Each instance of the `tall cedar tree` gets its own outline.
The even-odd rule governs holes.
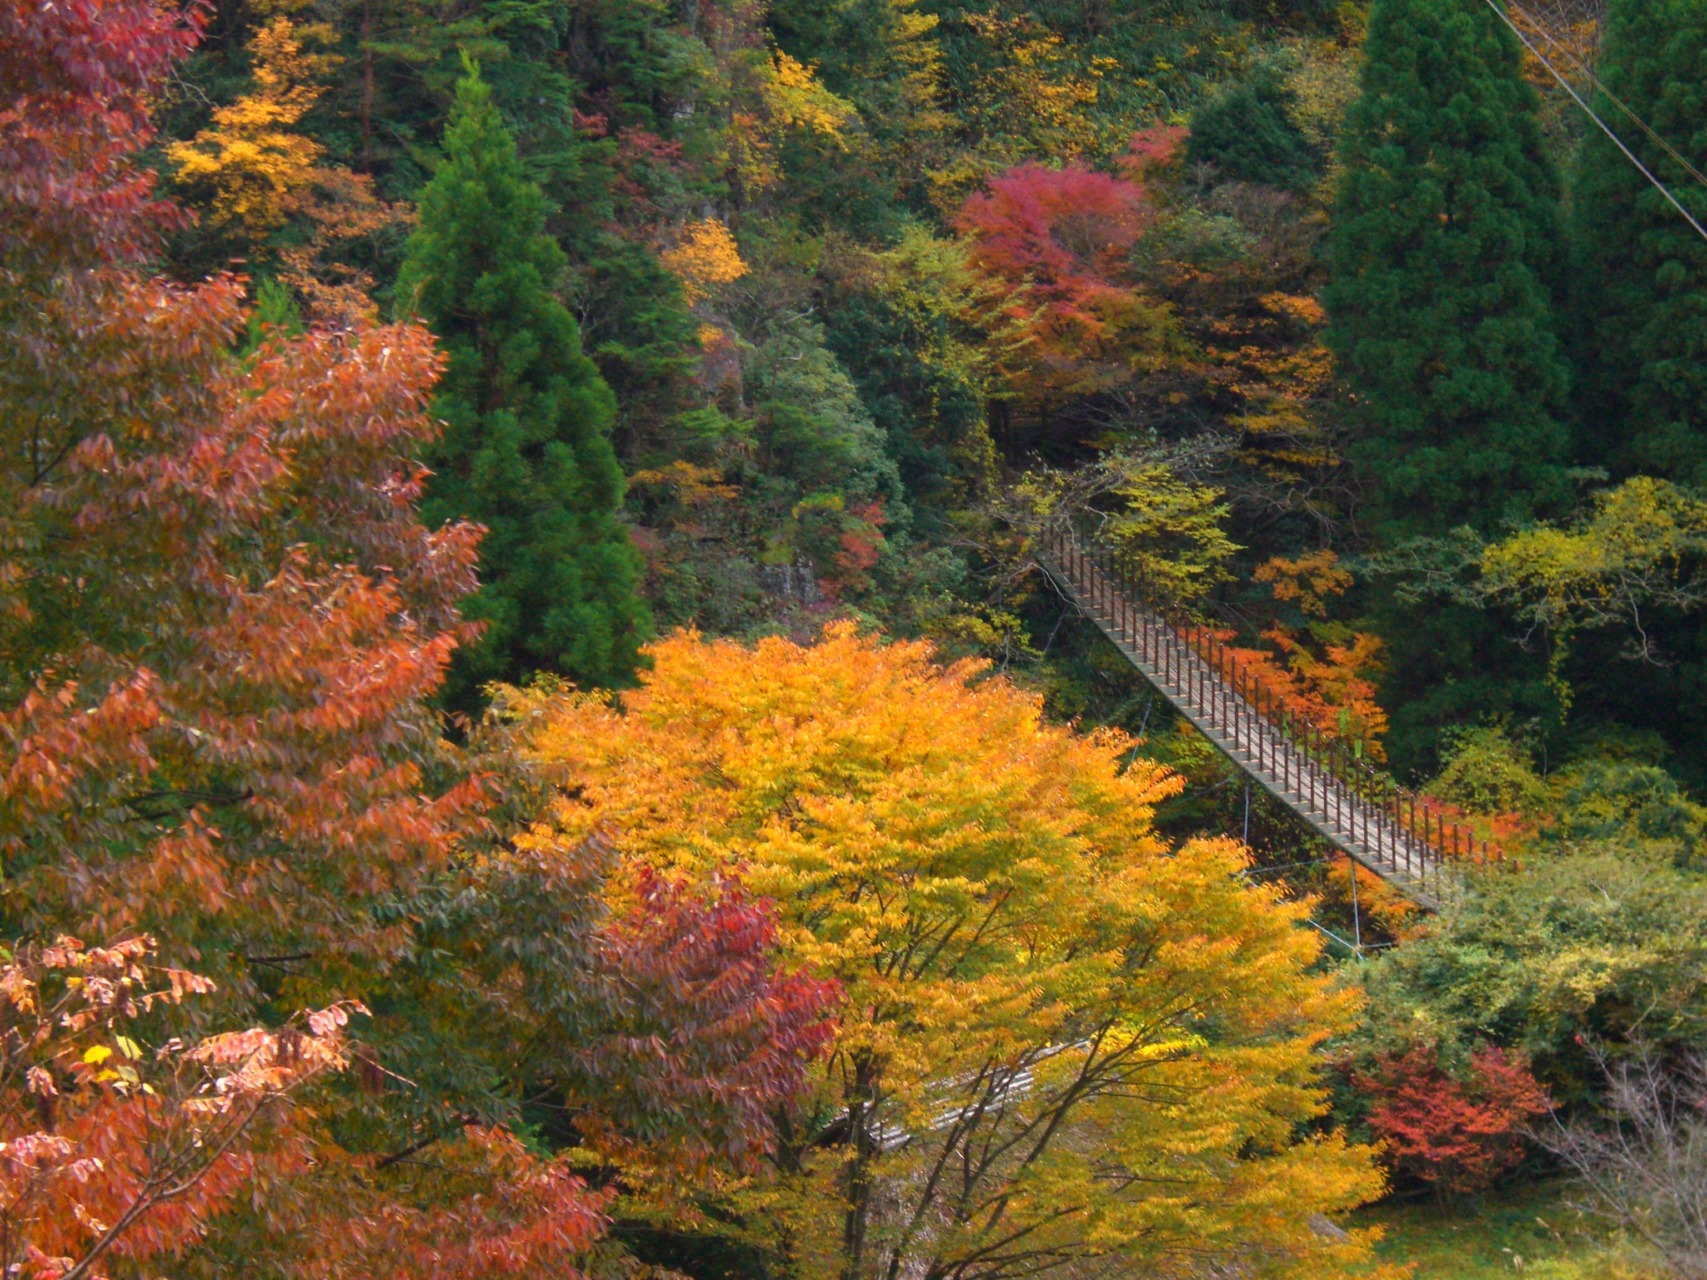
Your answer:
[[[1568,437],[1557,416],[1569,380],[1556,331],[1555,282],[1561,278],[1559,184],[1543,153],[1533,92],[1522,79],[1518,44],[1481,0],[1377,0],[1371,14],[1361,97],[1349,114],[1342,144],[1343,169],[1331,249],[1328,340],[1357,399],[1363,430],[1349,453],[1370,483],[1372,524],[1383,541],[1442,535],[1463,524],[1485,531],[1559,507],[1570,495],[1563,462]],[[1555,720],[1558,706],[1537,663],[1508,643],[1494,618],[1470,608],[1439,606],[1420,611],[1387,601],[1380,628],[1391,649],[1382,701],[1396,708],[1387,748],[1402,770],[1427,765],[1437,748],[1439,726],[1498,711],[1522,719]]]
[[[419,197],[419,219],[398,284],[398,300],[432,326],[449,358],[434,410],[445,422],[444,436],[426,458],[435,473],[421,511],[428,524],[465,517],[487,527],[480,557],[482,584],[465,613],[487,627],[480,641],[460,654],[446,693],[452,706],[470,706],[480,684],[545,668],[589,685],[621,685],[632,678],[651,621],[637,593],[642,563],[618,517],[625,481],[608,435],[615,399],[582,349],[576,320],[552,291],[566,257],[544,228],[549,206],[540,188],[526,176],[515,146],[476,67],[471,64],[459,87],[444,143],[445,159]]]
[[[1699,485],[1707,483],[1707,292],[1707,244],[1601,132],[1592,130],[1581,150],[1575,180],[1575,239],[1579,249],[1577,324],[1583,382],[1581,454],[1585,461]],[[1700,164],[1707,156],[1707,96],[1701,73],[1707,62],[1707,10],[1696,0],[1614,0],[1609,9],[1599,68],[1605,90],[1599,108],[1612,121],[1624,119],[1606,96],[1614,95],[1687,159]],[[1707,225],[1707,192],[1676,159],[1639,131],[1616,126],[1644,163],[1700,221]]]
[[[1344,170],[1331,253],[1335,278],[1328,292],[1329,340],[1361,405],[1365,431],[1352,453],[1373,482],[1377,528],[1388,537],[1439,534],[1463,523],[1488,531],[1505,519],[1551,509],[1568,496],[1561,460],[1567,440],[1557,417],[1567,386],[1550,290],[1559,278],[1560,217],[1556,176],[1543,155],[1534,93],[1522,80],[1518,44],[1481,0],[1378,0],[1371,13],[1362,94],[1349,115],[1343,143]]]

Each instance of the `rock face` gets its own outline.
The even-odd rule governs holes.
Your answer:
[[[788,602],[808,607],[821,603],[825,597],[811,566],[802,560],[791,564],[759,566],[757,574],[759,585],[766,593]]]

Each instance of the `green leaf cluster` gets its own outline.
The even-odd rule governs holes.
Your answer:
[[[1212,164],[1227,179],[1270,185],[1299,191],[1309,189],[1322,175],[1323,158],[1292,116],[1297,96],[1274,67],[1265,67],[1201,102],[1192,115],[1188,160]]]

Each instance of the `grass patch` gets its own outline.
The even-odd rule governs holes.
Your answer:
[[[1414,1280],[1508,1280],[1517,1275],[1533,1280],[1648,1280],[1646,1275],[1619,1262],[1605,1236],[1566,1205],[1567,1186],[1556,1182],[1512,1187],[1440,1207],[1431,1202],[1383,1203],[1358,1214],[1357,1226],[1383,1226],[1386,1235],[1377,1252],[1382,1262],[1415,1264]]]

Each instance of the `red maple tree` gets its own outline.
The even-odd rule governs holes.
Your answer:
[[[668,1169],[676,1179],[702,1176],[721,1166],[752,1173],[774,1144],[773,1111],[797,1096],[806,1085],[806,1066],[829,1050],[835,1029],[829,1015],[841,998],[840,983],[776,971],[777,928],[769,903],[748,899],[737,880],[725,879],[710,899],[645,869],[640,875],[635,909],[613,922],[600,942],[601,958],[618,983],[614,1017],[598,1039],[575,1050],[583,1095],[592,1100],[581,1126],[594,1145],[632,1165]],[[648,1144],[637,1143],[627,1118],[669,1113],[681,1118],[668,1135],[656,1134]]]
[[[964,202],[954,225],[970,243],[973,266],[1003,285],[1009,296],[1008,312],[1022,339],[1021,357],[1008,372],[1021,393],[1034,398],[1093,390],[1163,343],[1168,329],[1164,308],[1141,295],[1131,282],[1125,261],[1152,218],[1144,185],[1073,164],[1059,169],[1025,163],[996,176]]]
[[[1522,1127],[1528,1120],[1551,1109],[1551,1101],[1520,1054],[1488,1045],[1472,1055],[1466,1080],[1456,1079],[1443,1068],[1434,1045],[1415,1045],[1404,1053],[1378,1057],[1370,1070],[1354,1075],[1355,1086],[1370,1100],[1369,1127],[1385,1144],[1387,1156],[1395,1168],[1447,1192],[1470,1193],[1482,1190],[1521,1160],[1523,1153]]]
[[[146,105],[165,74],[196,42],[210,7],[197,4],[183,11],[151,0],[68,0],[48,5],[10,0],[0,6],[0,202],[8,215],[0,221],[0,257],[10,268],[34,264],[53,271],[69,263],[89,266],[125,259],[151,246],[160,228],[180,217],[169,205],[153,200],[153,175],[132,160],[155,136]]]

